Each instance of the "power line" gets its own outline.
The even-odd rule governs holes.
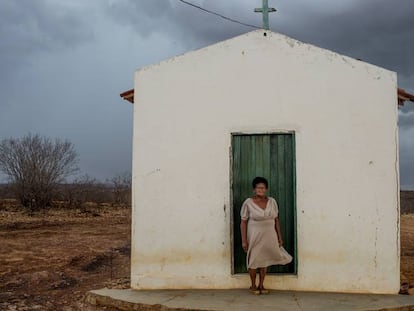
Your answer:
[[[239,21],[225,16],[216,12],[214,12],[204,8],[197,5],[184,0],[177,0],[185,4],[201,10],[207,13],[212,14],[219,17],[232,22],[245,26],[250,27],[257,29],[261,29],[262,28],[255,25],[254,25],[242,22]]]

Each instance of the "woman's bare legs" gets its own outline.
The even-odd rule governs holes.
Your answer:
[[[256,269],[250,269],[249,267],[249,273],[251,281],[251,289],[253,289],[253,290],[257,288],[256,283]]]
[[[266,266],[265,268],[259,268],[259,274],[260,272],[259,278],[260,276],[259,281],[259,289],[262,290],[266,291],[266,293],[268,292],[264,289],[264,285],[263,285],[267,270]]]

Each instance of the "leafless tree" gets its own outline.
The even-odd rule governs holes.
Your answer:
[[[9,185],[0,183],[0,199],[4,199],[9,198],[11,197],[7,197],[7,186]]]
[[[66,201],[69,208],[79,208],[83,203],[94,200],[93,196],[94,196],[97,191],[98,183],[96,179],[86,174],[75,179],[70,184],[66,184],[64,188],[60,191],[62,192],[64,201]]]
[[[131,182],[132,178],[130,173],[123,173],[117,175],[110,180],[111,186],[112,184],[113,202],[115,204],[123,207],[127,207],[131,206]]]
[[[86,174],[77,178],[70,183],[61,185],[60,190],[60,199],[65,202],[67,207],[72,208],[81,208],[85,203],[89,202],[98,203],[96,204],[111,202],[112,198],[111,188],[107,185]]]
[[[78,170],[77,166],[78,156],[72,143],[66,140],[57,139],[53,140],[49,138],[30,134],[26,136],[18,139],[12,138],[2,140],[0,144],[0,170],[8,176],[16,197],[20,201],[23,206],[34,210],[45,207],[50,205],[55,190],[58,184],[64,181],[65,178],[73,174]]]

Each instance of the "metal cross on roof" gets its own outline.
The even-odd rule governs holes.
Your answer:
[[[263,17],[263,27],[265,30],[269,30],[269,13],[273,12],[277,12],[275,8],[269,8],[268,4],[268,0],[262,0],[262,8],[255,8],[254,12],[258,12],[262,13]]]

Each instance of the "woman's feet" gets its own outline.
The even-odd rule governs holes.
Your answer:
[[[269,290],[268,290],[263,287],[259,287],[260,294],[265,294],[263,295],[269,294]]]
[[[269,294],[269,290],[268,290],[263,287],[259,287],[259,288],[255,286],[253,288],[252,285],[249,289],[250,292],[255,295],[259,295],[261,294],[265,295]]]
[[[250,292],[255,295],[260,295],[261,293],[261,292],[256,286],[252,287],[252,285],[249,289]]]

